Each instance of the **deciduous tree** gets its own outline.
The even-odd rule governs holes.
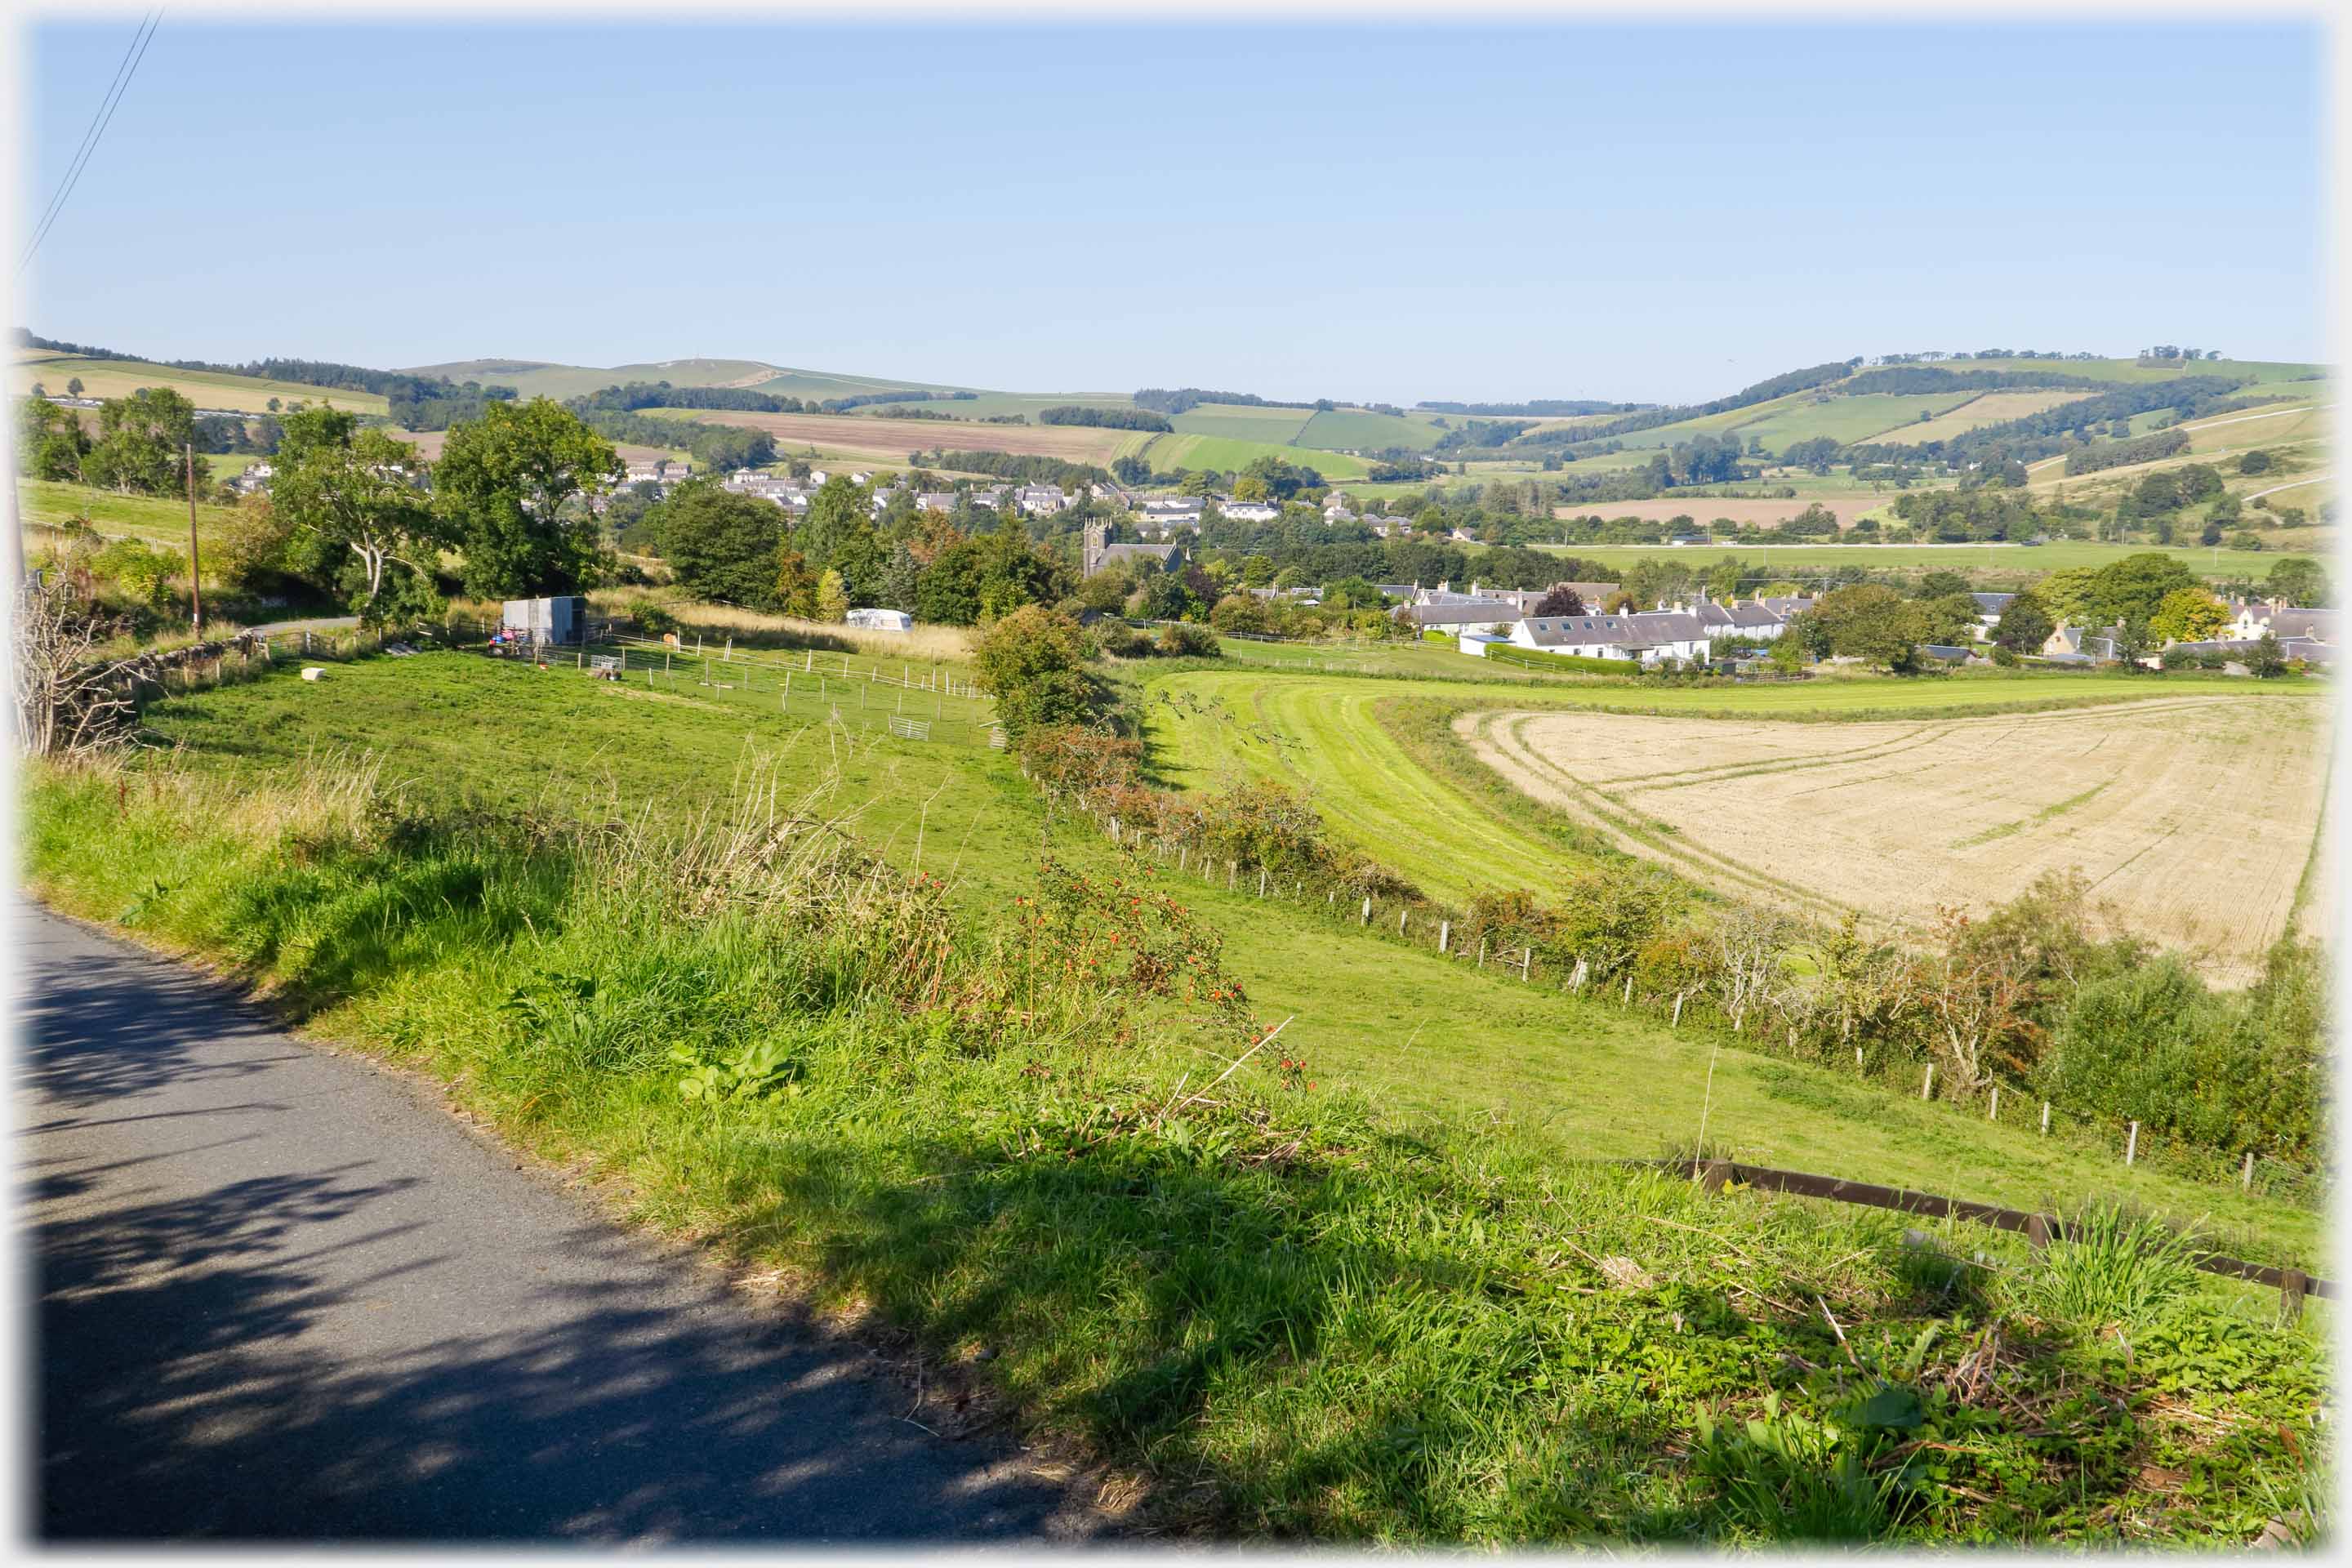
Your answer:
[[[568,410],[543,397],[525,403],[486,402],[478,417],[452,426],[435,476],[436,507],[464,552],[466,590],[484,597],[512,597],[578,592],[597,583],[613,563],[584,499],[619,480],[624,468],[612,445]]]

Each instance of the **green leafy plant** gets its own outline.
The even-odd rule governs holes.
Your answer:
[[[723,1058],[712,1059],[688,1045],[673,1045],[667,1058],[685,1068],[677,1080],[677,1093],[688,1101],[710,1104],[756,1100],[779,1094],[798,1095],[803,1065],[788,1042],[772,1038],[755,1042]]]
[[[1703,1411],[1698,1417],[1697,1468],[1718,1485],[1717,1506],[1725,1521],[1744,1535],[1763,1539],[1854,1542],[1873,1541],[1885,1534],[1894,1521],[1900,1471],[1871,1468],[1881,1430],[1895,1429],[1891,1422],[1908,1417],[1916,1424],[1918,1398],[1907,1389],[1887,1388],[1865,1401],[1851,1425],[1817,1421],[1782,1409],[1778,1393],[1766,1395],[1762,1414],[1729,1429]],[[1875,1409],[1891,1421],[1874,1427],[1864,1418]]]

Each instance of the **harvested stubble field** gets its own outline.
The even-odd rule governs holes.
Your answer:
[[[1724,889],[1822,911],[1849,908],[1903,925],[1932,921],[1939,906],[1980,908],[2016,895],[2040,873],[2079,866],[2131,931],[2165,945],[2200,952],[2217,978],[2252,979],[2263,950],[2292,924],[2323,934],[2333,923],[2332,893],[2305,873],[2313,857],[2326,781],[2327,718],[2322,700],[2196,695],[2111,707],[1978,718],[1813,725],[1573,712],[1465,713],[1455,728],[1478,756],[1528,795],[1613,836],[1622,846]]]
[[[902,464],[909,451],[934,447],[1047,456],[1072,462],[1107,464],[1137,432],[1080,426],[1007,426],[960,420],[893,419],[857,415],[771,414],[731,410],[650,410],[655,416],[761,429],[773,437],[781,447],[795,449],[809,446]]]

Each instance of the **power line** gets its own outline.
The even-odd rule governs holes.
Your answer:
[[[16,264],[16,274],[20,275],[60,215],[100,144],[133,78],[159,24],[162,12],[160,7],[144,18],[112,82],[79,146],[57,195],[47,208],[27,247]]]

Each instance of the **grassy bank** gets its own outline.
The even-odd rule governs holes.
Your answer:
[[[1404,942],[1300,904],[1187,879],[1185,900],[1227,936],[1225,963],[1265,1011],[1296,1017],[1284,1038],[1318,1068],[1318,1082],[1359,1090],[1401,1119],[1467,1115],[1512,1122],[1566,1157],[1647,1155],[1709,1119],[1709,1138],[1746,1160],[2026,1206],[2109,1192],[2241,1235],[2249,1256],[2325,1268],[2318,1217],[2308,1210],[2140,1164],[2124,1172],[2114,1150],[2082,1147],[1848,1076],[1730,1047],[1711,1058],[1715,1033],[1657,1013],[1528,984],[1433,951],[1424,930]],[[436,652],[407,659],[360,659],[311,684],[283,669],[226,690],[171,697],[147,710],[150,740],[254,788],[299,775],[315,756],[373,754],[408,797],[459,810],[562,818],[600,812],[678,822],[731,801],[746,766],[767,766],[793,795],[826,785],[857,832],[896,867],[949,878],[956,903],[980,920],[1029,889],[1041,845],[1071,865],[1108,872],[1119,861],[1098,830],[1047,811],[1009,752],[895,738],[856,723],[853,708],[835,724],[693,683],[620,686],[477,657]],[[1491,769],[1457,779],[1386,711],[1417,689],[1391,680],[1333,682],[1369,699],[1414,776],[1468,799],[1471,779],[1494,785]],[[1499,799],[1448,810],[1481,810],[1562,861],[1580,865],[1579,842],[1544,815]],[[1517,866],[1506,886],[1537,885],[1538,862]]]
[[[1509,1117],[1400,1117],[1368,1094],[1332,1088],[1318,1060],[1242,1002],[1208,902],[1134,864],[1032,868],[1001,917],[977,915],[838,829],[845,782],[793,791],[771,763],[664,816],[539,797],[469,810],[355,762],[251,772],[149,763],[121,772],[30,773],[23,819],[27,876],[47,898],[275,988],[320,1032],[431,1071],[517,1140],[616,1178],[640,1218],[784,1273],[835,1308],[877,1310],[997,1385],[1040,1427],[1066,1434],[1146,1478],[1157,1521],[1237,1534],[1381,1542],[1954,1540],[2250,1542],[2273,1518],[2308,1533],[2323,1366],[2318,1322],[2273,1332],[2270,1300],[2147,1261],[2119,1283],[2134,1248],[2058,1247],[2038,1264],[2004,1240],[1965,1231],[1920,1249],[1895,1216],[1732,1194],[1562,1157],[1559,1145]],[[184,701],[219,709],[266,694],[268,683]]]

